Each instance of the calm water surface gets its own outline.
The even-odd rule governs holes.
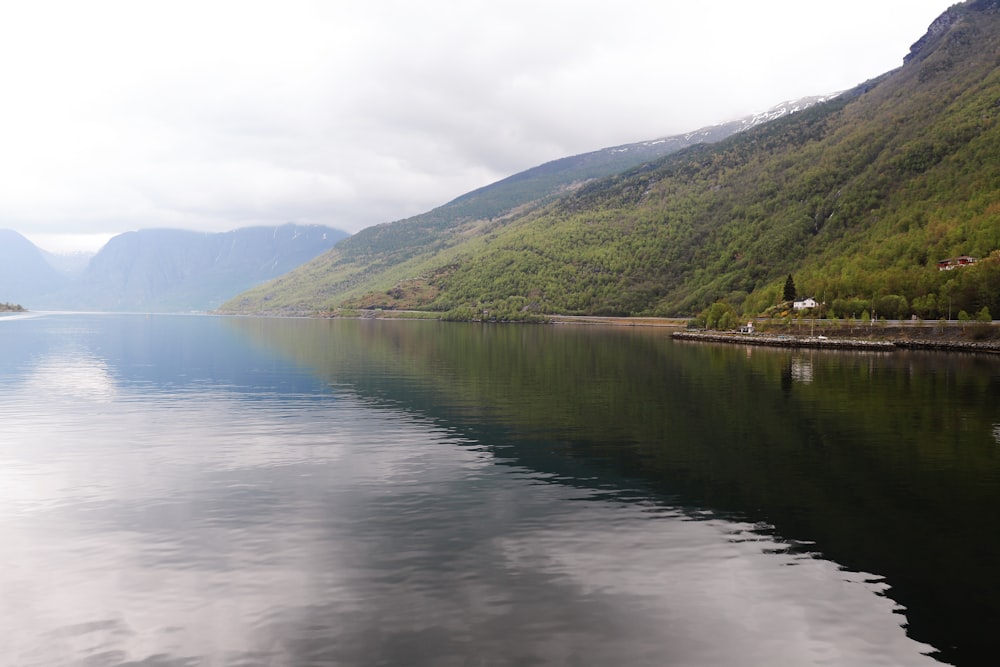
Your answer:
[[[967,355],[817,353],[672,343],[663,331],[549,326],[471,326],[428,322],[271,320],[200,317],[43,314],[0,321],[0,665],[156,666],[387,665],[670,665],[700,666],[993,664],[1000,594],[1000,359]]]

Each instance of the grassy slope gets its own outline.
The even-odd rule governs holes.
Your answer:
[[[252,310],[291,308],[318,309],[341,305],[421,308],[473,312],[485,308],[508,317],[539,313],[686,315],[722,298],[746,312],[758,312],[778,300],[785,276],[794,272],[799,290],[828,300],[896,296],[908,311],[931,317],[940,315],[946,301],[957,309],[986,306],[1000,314],[1000,259],[946,274],[935,270],[936,260],[961,253],[984,257],[1000,246],[1000,69],[1000,18],[994,0],[954,8],[942,26],[903,67],[836,100],[713,145],[695,147],[511,213],[478,207],[475,197],[462,198],[425,216],[367,230],[313,263],[231,303],[230,307]],[[470,207],[463,217],[449,207]]]
[[[998,310],[989,261],[975,270],[942,273],[935,270],[936,260],[961,253],[983,257],[1000,247],[1000,72],[1000,19],[995,12],[971,12],[967,7],[955,11],[965,16],[902,68],[844,98],[711,147],[699,147],[638,170],[587,187],[548,208],[498,232],[486,252],[474,253],[447,278],[429,306],[445,309],[478,302],[493,310],[690,315],[720,297],[754,313],[778,300],[785,275],[795,272],[800,291],[829,299],[894,294],[911,304],[934,295],[940,305],[948,295],[963,296],[962,307]],[[919,314],[937,317],[941,309]]]
[[[466,194],[430,212],[403,220],[367,228],[341,243],[332,251],[291,273],[239,296],[223,306],[222,310],[249,312],[293,310],[319,310],[331,308],[364,294],[389,288],[401,281],[411,280],[429,266],[431,275],[449,250],[481,236],[533,208],[576,188],[583,182],[607,176],[677,151],[698,142],[719,140],[739,130],[741,121],[706,128],[694,133],[596,151],[552,161]]]

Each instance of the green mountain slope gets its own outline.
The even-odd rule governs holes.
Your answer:
[[[785,102],[754,116],[704,128],[682,135],[608,148],[552,161],[466,194],[430,212],[400,221],[367,228],[338,244],[334,250],[287,276],[249,292],[223,306],[222,311],[260,312],[265,311],[307,311],[332,308],[375,291],[386,291],[401,282],[409,282],[469,241],[502,227],[532,210],[593,180],[609,176],[701,143],[717,141],[822,102],[826,97],[818,96]]]
[[[427,246],[428,235],[420,225],[398,223],[385,229],[401,237],[394,251],[372,243],[356,265],[379,271],[380,281],[346,285],[342,259],[318,261],[228,305],[262,311],[265,305],[416,307],[468,317],[489,309],[491,316],[518,318],[545,313],[691,315],[720,299],[747,313],[758,313],[780,301],[786,275],[793,273],[800,292],[824,300],[832,313],[845,316],[872,309],[888,317],[938,317],[961,310],[1000,313],[1000,253],[1000,202],[1000,0],[978,0],[953,7],[933,24],[900,68],[837,99],[714,144],[696,146],[499,217],[451,227],[447,242]],[[957,254],[980,257],[978,265],[953,271],[937,271],[937,261]],[[434,251],[407,256],[407,244]]]

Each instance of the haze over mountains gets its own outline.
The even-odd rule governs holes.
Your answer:
[[[328,309],[346,303],[346,299],[400,280],[406,280],[413,267],[496,226],[503,226],[505,218],[518,215],[524,207],[537,207],[594,180],[608,177],[700,144],[717,142],[837,97],[837,93],[787,101],[745,118],[706,127],[680,135],[613,147],[551,161],[473,191],[429,212],[400,221],[369,227],[339,245],[339,253],[323,257],[301,268],[308,274],[287,276],[292,284],[302,283],[291,296],[280,289],[263,297],[268,305],[260,310],[298,312]],[[244,306],[257,313],[259,303],[244,300]],[[239,310],[243,307],[229,303],[223,310]],[[318,300],[316,294],[327,294],[329,299]]]
[[[220,234],[165,229],[130,232],[111,239],[96,255],[56,255],[40,249],[16,232],[0,229],[0,299],[25,304],[34,309],[161,311],[209,310],[261,282],[282,275],[331,248],[348,234],[328,227],[287,225],[277,228],[247,228]],[[451,219],[501,215],[518,206],[555,196],[567,188],[595,178],[606,176],[699,143],[716,141],[802,110],[836,95],[826,95],[788,101],[748,117],[675,136],[603,149],[546,163],[470,193],[431,213],[414,218],[429,233],[420,239],[407,227],[398,251],[419,254],[433,251],[438,232],[448,234]],[[444,210],[444,227],[438,217]]]
[[[486,312],[501,319],[526,319],[547,313],[690,316],[719,300],[752,315],[779,303],[785,278],[793,272],[801,294],[814,295],[829,305],[831,315],[850,316],[873,310],[888,316],[936,318],[960,310],[1000,310],[1000,153],[1000,0],[974,0],[951,7],[916,42],[901,67],[826,102],[709,144],[684,145],[625,164],[587,171],[604,152],[556,161],[476,191],[421,216],[365,229],[307,264],[222,306],[227,312],[310,312],[346,307],[425,309],[468,320]],[[960,255],[976,256],[980,262],[957,271],[937,271],[938,260]],[[610,149],[610,155],[628,160],[639,152]]]
[[[12,230],[0,229],[0,301],[12,303],[32,303],[37,297],[63,289],[69,282],[66,274],[55,269],[47,260],[43,252],[23,236]]]
[[[33,310],[86,310],[168,312],[210,310],[232,296],[261,282],[278,276],[313,258],[347,236],[345,232],[327,226],[286,224],[282,226],[245,228],[223,233],[206,233],[182,230],[156,229],[130,232],[114,237],[82,267],[48,255],[15,231],[0,230],[0,301],[19,303]]]
[[[827,313],[844,317],[871,311],[889,316],[937,318],[960,310],[1000,313],[1000,61],[1000,0],[973,0],[951,7],[917,40],[899,68],[842,94],[788,103],[758,116],[673,137],[609,148],[546,163],[467,194],[422,215],[365,229],[337,244],[302,240],[311,250],[293,253],[291,240],[279,250],[260,239],[244,243],[173,230],[139,232],[113,239],[74,281],[45,268],[23,239],[1,239],[0,252],[21,248],[0,273],[0,300],[19,301],[32,308],[140,310],[207,310],[224,301],[221,312],[297,314],[348,308],[420,309],[455,318],[531,319],[546,313],[690,316],[719,301],[745,314],[763,313],[779,302],[786,276],[794,274],[800,295],[815,296],[827,305]],[[937,261],[963,254],[980,260],[958,271],[937,272]]]

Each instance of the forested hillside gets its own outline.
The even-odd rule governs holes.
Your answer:
[[[413,277],[422,275],[440,263],[452,249],[462,251],[465,244],[521,218],[527,213],[591,181],[612,175],[701,143],[714,142],[810,107],[823,101],[830,96],[814,96],[781,103],[761,113],[680,135],[613,147],[551,161],[466,194],[429,212],[403,220],[367,228],[341,243],[329,253],[274,282],[253,290],[225,305],[223,310],[249,312],[273,311],[298,312],[333,308],[357,297],[379,292],[402,293],[401,284],[410,286]]]
[[[465,238],[407,263],[373,247],[368,262],[390,268],[380,285],[351,290],[329,287],[330,264],[315,260],[304,269],[229,304],[232,309],[258,310],[295,305],[323,309],[339,306],[423,308],[467,318],[490,310],[491,316],[519,319],[543,313],[691,315],[722,299],[743,313],[757,314],[782,301],[785,279],[793,273],[799,294],[825,301],[828,313],[848,317],[872,308],[886,317],[939,317],[960,311],[1000,313],[1000,66],[1000,0],[980,0],[953,7],[935,22],[898,69],[832,101],[711,145],[700,145],[579,188],[558,199],[501,218],[470,220],[462,230]],[[980,258],[976,265],[939,272],[937,261],[961,254]],[[421,243],[420,229],[414,225],[412,243]]]

